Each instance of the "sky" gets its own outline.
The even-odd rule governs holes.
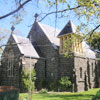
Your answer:
[[[40,20],[45,14],[42,13],[46,13],[50,12],[55,11],[55,8],[57,7],[49,7],[46,2],[43,1],[45,0],[39,0],[41,1],[37,3],[36,0],[33,0],[33,1],[29,3],[26,5],[25,5],[24,9],[25,11],[22,18],[24,20],[19,23],[20,24],[15,25],[15,33],[22,36],[26,37],[28,34],[31,28],[33,23],[34,23],[35,18],[34,17],[35,13],[38,13],[39,15],[38,20]],[[74,16],[74,13],[70,12],[68,12],[68,14],[69,16],[60,18],[58,17],[62,14],[58,14],[57,22],[55,25],[55,19],[56,17],[55,16],[57,15],[53,14],[51,15],[46,17],[42,22],[43,23],[51,26],[61,30],[67,23],[70,19],[71,20],[75,23],[76,26],[79,24],[77,20]],[[16,9],[16,4],[15,6],[14,0],[1,0],[0,3],[3,5],[0,5],[0,16],[1,16],[15,9]],[[0,21],[0,27],[3,31],[5,29],[7,30],[11,30],[12,22],[14,22],[14,18],[12,16],[14,15],[10,16],[1,20]],[[58,5],[58,11],[59,9],[63,9],[67,6],[63,4],[62,5]],[[73,1],[71,5],[73,6]]]
[[[24,14],[22,10],[18,11],[21,12],[22,17],[22,21],[18,24],[14,25],[15,27],[15,33],[19,35],[24,36],[26,37],[28,34],[31,28],[33,23],[34,23],[35,18],[34,17],[35,13],[38,13],[39,15],[38,20],[40,20],[44,15],[48,13],[56,10],[56,7],[55,6],[51,7],[48,5],[47,4],[46,0],[40,0],[38,1],[40,2],[36,2],[39,0],[33,0],[32,1],[25,5],[24,8]],[[70,20],[72,20],[76,26],[80,25],[81,22],[86,23],[86,20],[83,15],[80,19],[79,19],[76,14],[72,11],[68,11],[65,13],[63,13],[64,17],[61,17],[61,13],[59,14],[57,14],[57,20],[55,25],[55,23],[56,15],[54,14],[47,16],[43,21],[42,19],[42,23],[49,25],[53,27],[55,27],[61,30],[67,23]],[[7,14],[8,12],[12,11],[17,8],[15,2],[15,0],[0,0],[0,16]],[[14,15],[10,16],[1,20],[0,21],[0,27],[3,31],[3,29],[10,30],[11,30],[12,22],[14,22],[14,20],[13,16]],[[78,6],[77,5],[76,0],[67,0],[67,4],[59,4],[58,6],[58,10],[65,9],[66,9],[67,6],[65,5],[69,4],[71,8],[72,7]],[[52,0],[50,1],[54,1],[56,0]],[[95,18],[93,21],[95,22]],[[26,0],[21,0],[24,1]],[[18,14],[17,12],[16,14]]]

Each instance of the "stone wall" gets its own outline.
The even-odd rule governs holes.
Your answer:
[[[20,92],[24,92],[28,90],[25,89],[24,83],[22,79],[22,72],[23,74],[25,70],[31,71],[29,70],[31,69],[32,71],[35,67],[36,62],[37,64],[37,59],[32,58],[23,56],[19,59],[21,59],[21,69],[18,71],[20,71],[19,75],[20,73],[19,80],[19,86]],[[27,70],[27,68],[28,68],[28,69]]]
[[[19,87],[19,69],[20,69],[19,65],[20,59],[20,55],[21,55],[18,48],[16,44],[11,45],[12,43],[16,43],[15,42],[12,36],[11,37],[8,42],[7,45],[9,46],[6,46],[4,51],[2,55],[2,57],[0,69],[1,70],[0,75],[1,73],[0,78],[1,80],[0,85],[12,86]],[[9,62],[8,61],[10,60],[10,56],[13,56],[9,54],[12,52],[14,56],[12,57],[13,67],[14,67],[13,70],[13,76],[9,76],[8,73],[8,68]]]
[[[97,70],[98,75],[99,77],[96,79],[98,80],[97,83],[98,81],[98,86],[96,86],[100,88],[100,65],[100,61],[96,64],[98,65]]]
[[[36,74],[37,80],[45,80],[46,74],[46,64],[45,59],[39,59],[35,65]]]
[[[68,76],[72,79],[73,70],[74,66],[74,58],[73,57],[71,58],[67,58],[63,56],[65,55],[60,55],[59,58],[60,60],[59,61],[60,67],[59,68],[60,78],[64,76]]]
[[[99,87],[99,82],[100,84],[99,80],[100,74],[99,75],[100,69],[99,67],[100,61],[96,59],[87,58],[76,56],[73,57],[75,58],[65,58],[64,55],[60,55],[59,58],[60,59],[59,62],[60,65],[59,70],[59,78],[63,77],[64,76],[69,76],[72,82],[72,91],[81,92],[87,90],[91,88],[94,88]],[[81,71],[82,69],[82,73]]]
[[[75,69],[76,77],[77,91],[79,92],[90,89],[90,88],[94,88],[97,87],[98,83],[97,81],[98,79],[97,66],[97,62],[99,62],[95,59],[80,57],[75,57],[74,60],[74,65]],[[80,70],[82,67],[82,74],[81,71]],[[82,75],[82,76],[81,78],[81,73]]]
[[[59,64],[58,63],[59,59],[58,55],[59,57],[58,51],[59,53],[59,50],[54,48],[52,44],[43,31],[38,24],[38,23],[35,22],[35,23],[32,28],[30,32],[29,38],[30,36],[34,42],[35,41],[39,47],[42,53],[43,53],[43,57],[47,60],[45,60],[46,72],[46,78],[48,79],[52,79],[50,80],[54,79],[52,80],[58,79],[58,72]]]

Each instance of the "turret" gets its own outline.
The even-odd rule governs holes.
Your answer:
[[[67,48],[65,51],[64,45],[66,41],[67,41],[70,37],[71,39],[73,34],[77,36],[79,36],[79,34],[77,34],[77,28],[71,20],[70,20],[62,30],[59,34],[58,37],[60,40],[60,47],[59,52],[60,54],[64,54],[67,50]],[[77,38],[75,38],[74,43],[73,41],[72,48],[74,53],[83,53],[83,49],[81,40]]]

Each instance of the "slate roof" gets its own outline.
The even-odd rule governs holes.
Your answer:
[[[53,46],[55,46],[53,45],[59,46],[59,38],[57,38],[57,36],[60,32],[60,30],[54,28],[48,25],[46,25],[42,23],[38,22],[39,26],[41,27],[45,34],[51,42]]]
[[[90,45],[84,40],[82,43],[83,44],[83,48],[85,55],[85,57],[90,58],[96,58],[96,51],[95,53],[94,49],[92,49]]]
[[[32,41],[32,44],[40,57],[44,57],[42,52],[41,51],[39,47],[35,41]]]
[[[22,55],[23,54],[25,56],[30,57],[39,58],[39,56],[32,44],[28,38],[20,37],[22,36],[17,36],[13,34],[12,35],[15,41],[16,42],[19,49]]]
[[[59,43],[59,38],[57,38],[57,36],[60,37],[59,36],[71,33],[75,33],[76,31],[76,27],[71,20],[67,23],[67,24],[63,29],[61,32],[60,31],[50,26],[43,24],[39,22],[37,22],[41,28],[52,44],[53,47],[56,48],[61,45]],[[13,35],[14,38],[17,44],[19,49],[20,49],[20,52],[26,56],[30,56],[29,57],[31,56],[36,58],[43,57],[43,55],[38,46],[36,42],[34,41],[33,40],[32,44],[28,38],[26,38],[19,36]],[[90,45],[85,41],[83,41],[82,44],[83,44],[83,48],[85,55],[85,57],[90,58],[96,58],[96,53],[95,51],[91,49]],[[60,33],[59,35],[59,31]]]
[[[77,28],[74,23],[70,20],[69,21],[59,34],[58,37],[62,36],[63,35],[71,33],[75,33]]]

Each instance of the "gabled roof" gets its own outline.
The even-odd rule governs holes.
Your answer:
[[[83,43],[83,48],[85,55],[85,57],[90,58],[96,58],[96,53],[87,42],[88,41],[83,40],[82,45]]]
[[[65,35],[71,33],[75,33],[77,28],[74,23],[70,20],[69,21],[59,34],[58,37],[63,36],[61,35]]]
[[[59,35],[60,30],[54,28],[48,25],[42,24],[44,23],[37,22],[45,34],[51,42],[53,45],[59,46],[59,39],[57,37],[58,33]]]
[[[40,57],[44,57],[42,52],[41,51],[39,47],[35,41],[32,41],[32,44]]]
[[[22,55],[23,54],[25,56],[30,57],[39,58],[39,56],[32,44],[30,40],[28,38],[20,37],[22,36],[17,36],[13,34],[12,35],[12,36],[14,39]]]

